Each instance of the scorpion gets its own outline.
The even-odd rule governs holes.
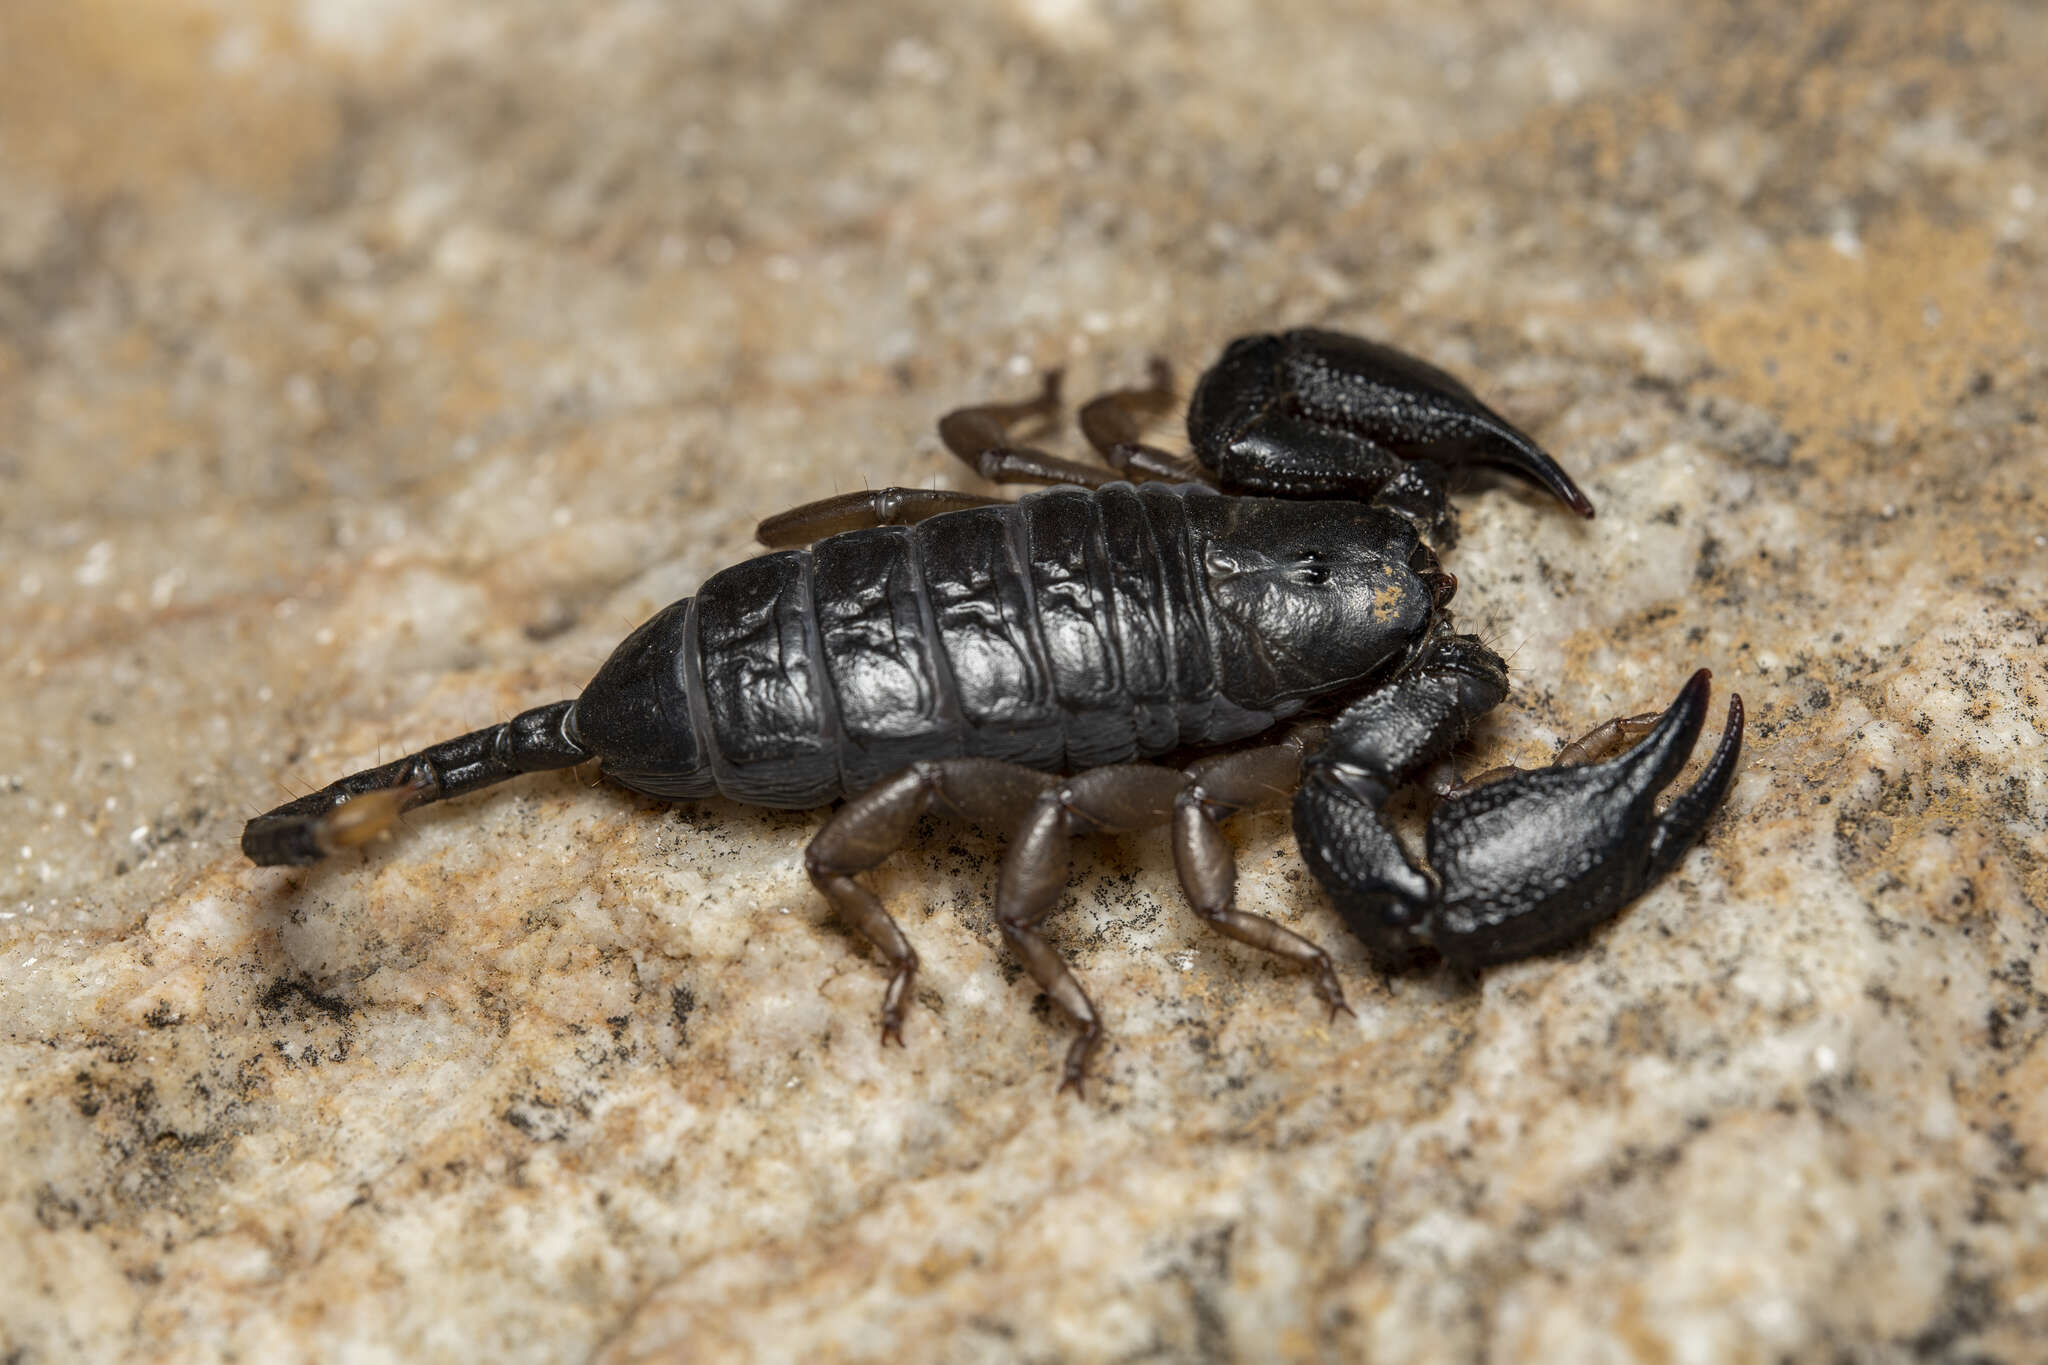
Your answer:
[[[1224,935],[1302,968],[1332,1012],[1350,1012],[1330,957],[1306,936],[1235,905],[1236,861],[1222,821],[1287,803],[1303,861],[1376,966],[1393,971],[1440,958],[1466,971],[1554,951],[1608,921],[1678,865],[1729,791],[1739,763],[1744,707],[1731,695],[1721,738],[1693,785],[1657,806],[1688,761],[1708,715],[1709,672],[1700,668],[1663,712],[1610,719],[1537,770],[1498,769],[1436,794],[1418,861],[1387,816],[1388,801],[1446,756],[1508,692],[1508,665],[1478,636],[1457,633],[1449,608],[1458,584],[1432,549],[1455,531],[1447,488],[1468,470],[1490,466],[1530,482],[1585,518],[1595,508],[1553,458],[1452,376],[1412,355],[1353,335],[1306,329],[1234,339],[1195,385],[1184,419],[1192,458],[1139,439],[1174,403],[1170,371],[1156,359],[1147,386],[1108,393],[1082,406],[1078,422],[1101,463],[1079,463],[1019,441],[1061,412],[1057,371],[1034,399],[961,408],[939,422],[942,444],[989,481],[1055,485],[1014,500],[926,487],[861,490],[807,504],[760,523],[767,553],[726,568],[631,632],[580,694],[352,775],[248,821],[241,848],[258,865],[307,865],[385,834],[401,812],[524,774],[598,761],[604,777],[652,798],[814,808],[845,799],[808,844],[804,865],[825,901],[887,961],[880,1034],[898,1044],[919,958],[892,915],[858,878],[905,844],[928,813],[1007,833],[993,904],[1001,938],[1075,1029],[1059,1088],[1079,1090],[1102,1031],[1095,1005],[1042,930],[1064,895],[1074,835],[1169,828],[1178,877],[1196,914]]]

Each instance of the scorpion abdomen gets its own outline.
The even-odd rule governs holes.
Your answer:
[[[713,575],[696,594],[660,612],[624,642],[576,702],[574,732],[621,784],[669,800],[718,794],[756,804],[804,809],[859,791],[921,759],[963,756],[999,758],[1050,771],[1074,770],[1241,738],[1269,727],[1284,711],[1240,704],[1225,695],[1202,547],[1207,529],[1191,504],[1217,495],[1191,487],[1113,485],[1099,490],[1053,489],[1010,504],[951,512],[908,527],[880,527],[831,536],[811,548],[766,554]]]

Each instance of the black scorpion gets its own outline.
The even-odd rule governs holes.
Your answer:
[[[1307,865],[1378,964],[1395,969],[1437,955],[1469,969],[1551,951],[1612,917],[1677,864],[1729,790],[1738,764],[1744,712],[1738,695],[1703,775],[1659,814],[1654,803],[1687,762],[1707,716],[1708,672],[1697,671],[1664,713],[1608,721],[1539,771],[1498,770],[1439,797],[1427,822],[1425,862],[1416,861],[1381,814],[1390,797],[1451,749],[1508,690],[1505,662],[1477,637],[1455,633],[1447,607],[1457,586],[1428,542],[1452,531],[1446,483],[1468,465],[1507,469],[1589,518],[1594,508],[1557,463],[1452,377],[1405,353],[1349,335],[1306,330],[1237,339],[1198,383],[1185,419],[1194,461],[1139,441],[1144,421],[1171,405],[1168,374],[1085,405],[1080,425],[1108,467],[1076,463],[1012,441],[1013,429],[1059,411],[1057,374],[1035,400],[960,409],[940,422],[945,445],[992,481],[1066,484],[1013,502],[935,489],[880,489],[818,501],[762,523],[762,542],[785,548],[727,568],[632,632],[579,695],[351,776],[248,822],[241,846],[258,865],[307,864],[382,834],[403,809],[464,794],[522,773],[599,761],[606,777],[670,801],[712,797],[797,809],[849,798],[808,845],[810,879],[894,969],[882,1003],[882,1037],[898,1041],[918,958],[886,908],[854,878],[902,846],[928,811],[1008,832],[994,908],[1002,935],[1038,985],[1077,1025],[1061,1084],[1078,1088],[1101,1029],[1092,1003],[1040,927],[1064,894],[1072,835],[1170,826],[1179,876],[1196,913],[1225,934],[1305,967],[1330,1008],[1349,1012],[1329,957],[1305,937],[1234,905],[1235,859],[1219,822],[1293,798],[1293,826]],[[1135,760],[1233,744],[1222,754],[1167,767]],[[1241,744],[1292,720],[1279,743]]]

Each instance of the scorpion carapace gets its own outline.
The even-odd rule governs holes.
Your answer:
[[[1298,331],[1236,340],[1196,386],[1186,417],[1193,459],[1140,441],[1145,422],[1171,406],[1170,375],[1155,361],[1150,386],[1108,394],[1082,407],[1079,424],[1104,463],[1085,465],[1015,441],[1014,432],[1057,415],[1058,375],[1033,399],[958,409],[939,424],[945,446],[991,481],[1062,485],[1013,501],[936,489],[876,489],[815,502],[763,522],[759,536],[776,551],[724,570],[632,632],[580,695],[349,777],[249,822],[242,847],[257,864],[307,864],[377,836],[404,810],[526,773],[598,760],[606,777],[654,797],[813,807],[846,798],[807,848],[807,871],[823,895],[891,964],[881,1030],[897,1042],[918,959],[891,915],[857,878],[904,844],[927,812],[969,820],[1009,834],[994,906],[1002,937],[1077,1028],[1062,1083],[1078,1088],[1100,1030],[1093,1004],[1040,929],[1063,895],[1073,835],[1169,826],[1180,879],[1197,914],[1229,936],[1300,965],[1333,1011],[1347,1009],[1331,960],[1310,940],[1234,905],[1235,856],[1219,825],[1232,814],[1293,803],[1293,824],[1307,864],[1376,961],[1393,968],[1435,955],[1473,967],[1545,953],[1611,918],[1677,864],[1727,794],[1737,769],[1744,717],[1739,696],[1700,778],[1659,813],[1655,802],[1686,764],[1707,717],[1708,673],[1700,669],[1663,713],[1608,721],[1540,770],[1490,772],[1436,801],[1419,861],[1382,817],[1389,798],[1448,753],[1508,689],[1506,664],[1477,637],[1456,633],[1448,608],[1457,587],[1431,547],[1451,531],[1446,482],[1461,465],[1504,467],[1589,517],[1593,506],[1555,461],[1452,377],[1405,353],[1336,332]],[[1214,746],[1217,755],[1168,765],[1145,761]]]

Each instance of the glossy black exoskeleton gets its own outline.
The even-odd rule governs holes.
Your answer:
[[[1434,954],[1473,967],[1544,953],[1605,922],[1669,871],[1698,837],[1735,777],[1743,725],[1740,697],[1699,780],[1658,814],[1655,801],[1685,765],[1707,718],[1707,672],[1698,671],[1664,713],[1609,721],[1539,771],[1490,773],[1436,801],[1419,863],[1382,817],[1388,799],[1451,749],[1507,693],[1507,666],[1483,641],[1455,632],[1448,607],[1457,586],[1430,546],[1451,528],[1445,484],[1464,465],[1501,467],[1588,517],[1593,507],[1557,463],[1452,377],[1407,354],[1345,334],[1307,330],[1237,339],[1198,383],[1186,416],[1194,460],[1140,442],[1143,421],[1171,404],[1169,377],[1087,403],[1080,424],[1105,464],[1080,464],[1010,440],[1013,427],[1058,412],[1057,375],[1036,400],[959,409],[939,424],[946,446],[991,480],[1065,485],[1012,502],[938,489],[880,489],[825,499],[763,522],[762,541],[788,547],[721,571],[624,640],[582,694],[350,777],[250,821],[242,847],[257,864],[306,864],[381,834],[400,811],[529,772],[598,760],[607,777],[651,796],[808,807],[848,798],[809,845],[813,882],[892,965],[882,1032],[896,1041],[918,960],[894,920],[856,876],[898,849],[928,811],[996,826],[1011,835],[996,894],[997,924],[1036,982],[1078,1025],[1063,1083],[1078,1087],[1100,1028],[1092,1003],[1039,928],[1062,897],[1072,835],[1171,825],[1179,876],[1197,913],[1228,935],[1305,967],[1332,1009],[1347,1008],[1330,959],[1305,937],[1234,906],[1235,858],[1219,827],[1228,815],[1292,800],[1294,830],[1309,868],[1378,962],[1397,967]],[[1237,746],[1176,767],[1142,761],[1215,746]]]

